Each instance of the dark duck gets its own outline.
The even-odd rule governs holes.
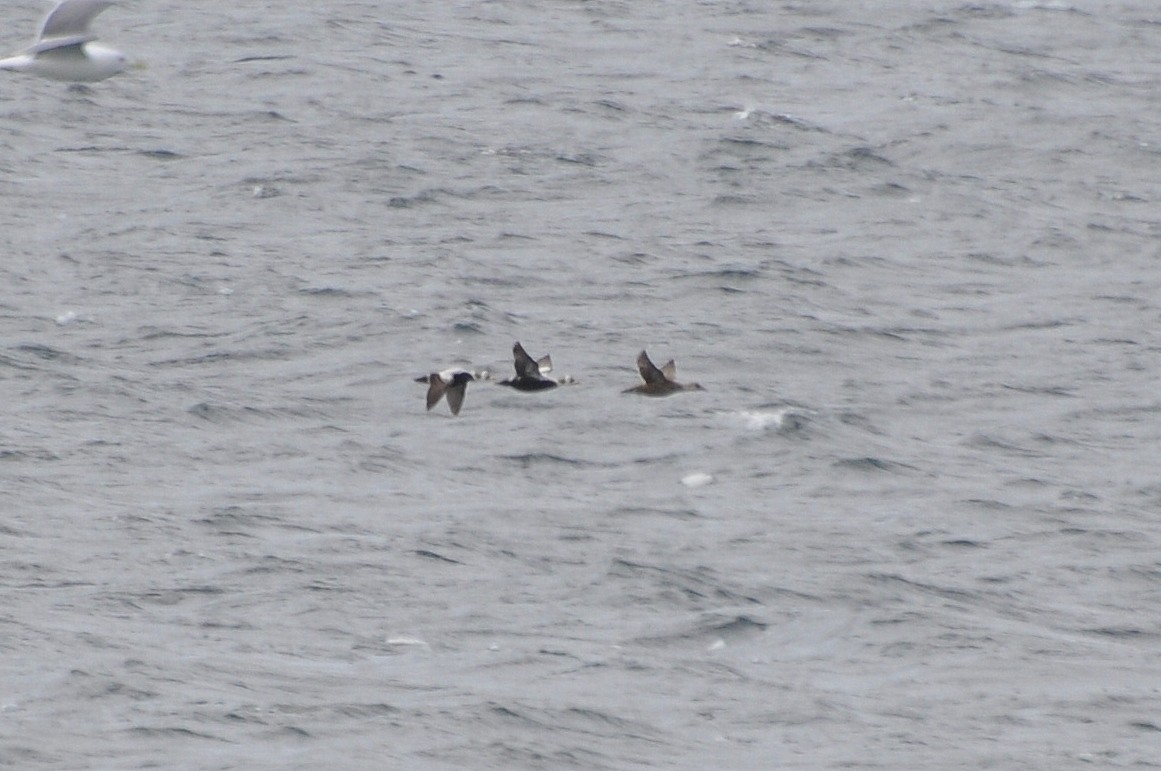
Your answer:
[[[525,350],[520,343],[516,342],[513,348],[514,364],[516,373],[515,377],[500,381],[499,385],[509,386],[521,391],[539,391],[554,388],[559,385],[557,380],[545,377],[543,373],[551,371],[552,367],[551,358],[547,355],[538,360],[534,360]]]

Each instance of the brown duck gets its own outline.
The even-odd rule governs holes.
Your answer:
[[[642,350],[637,359],[637,365],[644,383],[625,390],[624,393],[637,393],[652,396],[666,396],[680,391],[705,390],[699,383],[682,384],[675,381],[676,373],[676,366],[672,359],[660,368],[656,367],[649,358],[645,350]]]

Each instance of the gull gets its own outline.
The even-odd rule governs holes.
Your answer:
[[[127,65],[127,57],[120,51],[96,42],[88,27],[95,16],[113,4],[108,0],[61,0],[43,20],[35,43],[20,54],[0,60],[0,69],[25,72],[53,80],[69,82],[94,82],[106,79],[124,70]]]

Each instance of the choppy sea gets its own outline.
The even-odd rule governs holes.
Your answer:
[[[0,766],[9,768],[788,769],[1158,768],[1161,760],[1161,12],[1152,2],[768,2],[757,0],[188,3],[124,1],[97,17],[95,32],[146,65],[84,89],[3,72],[0,109]],[[418,376],[454,365],[508,375],[515,340],[578,382],[532,395],[476,381],[458,418],[442,404],[427,413]],[[661,399],[627,395],[641,348],[706,389]],[[16,0],[3,6],[0,45],[27,45],[47,4]]]

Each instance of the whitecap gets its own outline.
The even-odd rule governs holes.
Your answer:
[[[703,472],[695,472],[686,475],[681,479],[681,483],[685,486],[691,488],[696,488],[708,485],[715,481],[715,477],[711,474]]]
[[[742,411],[734,414],[739,416],[748,430],[755,431],[762,431],[772,427],[777,430],[782,428],[787,414],[787,409],[768,411]]]

